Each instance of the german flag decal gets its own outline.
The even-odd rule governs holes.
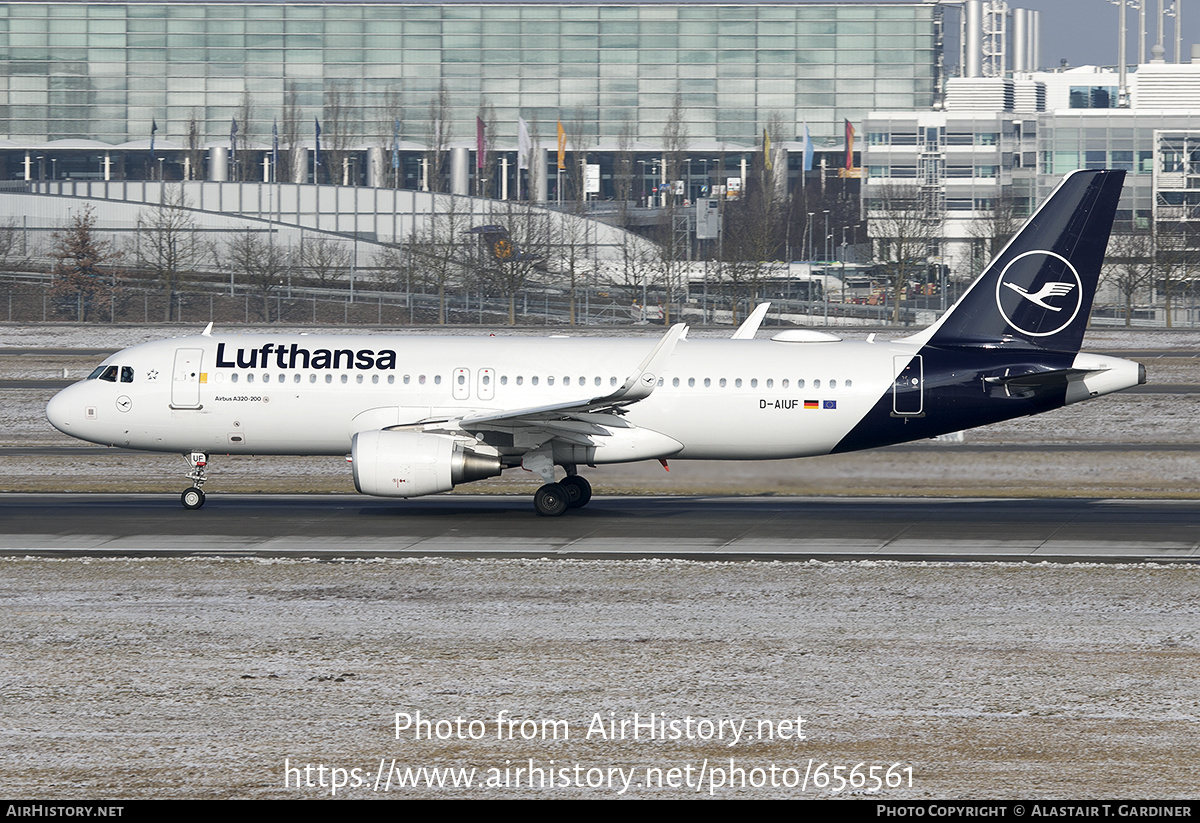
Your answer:
[[[819,409],[820,407],[819,401],[815,400],[804,400],[804,409]]]

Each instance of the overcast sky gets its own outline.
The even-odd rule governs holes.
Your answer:
[[[1045,68],[1057,67],[1062,59],[1066,59],[1070,65],[1116,65],[1118,57],[1118,7],[1108,0],[1008,0],[1010,8],[1025,8],[1042,11],[1041,62]],[[1186,59],[1190,54],[1191,42],[1200,42],[1200,0],[1165,0],[1169,9],[1172,1],[1181,4],[1183,19],[1183,52]],[[1137,62],[1138,13],[1131,8],[1128,14],[1128,60],[1131,65]],[[1148,32],[1147,59],[1157,31],[1157,16],[1160,0],[1144,0],[1147,4],[1147,28]],[[1164,38],[1168,60],[1174,62],[1174,18],[1167,18]]]

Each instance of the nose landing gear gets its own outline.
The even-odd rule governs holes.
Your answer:
[[[185,509],[194,510],[201,508],[205,502],[205,495],[201,488],[207,479],[206,470],[208,458],[206,453],[198,452],[193,452],[185,456],[192,470],[185,476],[192,480],[193,485],[181,494],[181,502]]]

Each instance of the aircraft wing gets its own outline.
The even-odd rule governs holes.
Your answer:
[[[571,428],[564,425],[573,422],[593,431],[589,433],[601,433],[597,425],[625,427],[617,417],[620,408],[650,396],[656,387],[664,364],[688,329],[685,324],[675,324],[664,335],[636,369],[617,390],[606,395],[554,404],[470,415],[456,421],[461,428],[467,431],[503,427],[535,425],[546,428]]]

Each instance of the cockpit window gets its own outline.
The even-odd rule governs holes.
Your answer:
[[[101,374],[105,370],[105,366],[101,365],[94,369],[87,379],[91,380],[99,378]]]
[[[121,367],[120,378],[120,382],[125,383],[130,383],[134,382],[134,368],[125,366],[127,367]]]
[[[112,365],[107,367],[98,375],[98,379],[116,383],[118,374],[118,366]]]

